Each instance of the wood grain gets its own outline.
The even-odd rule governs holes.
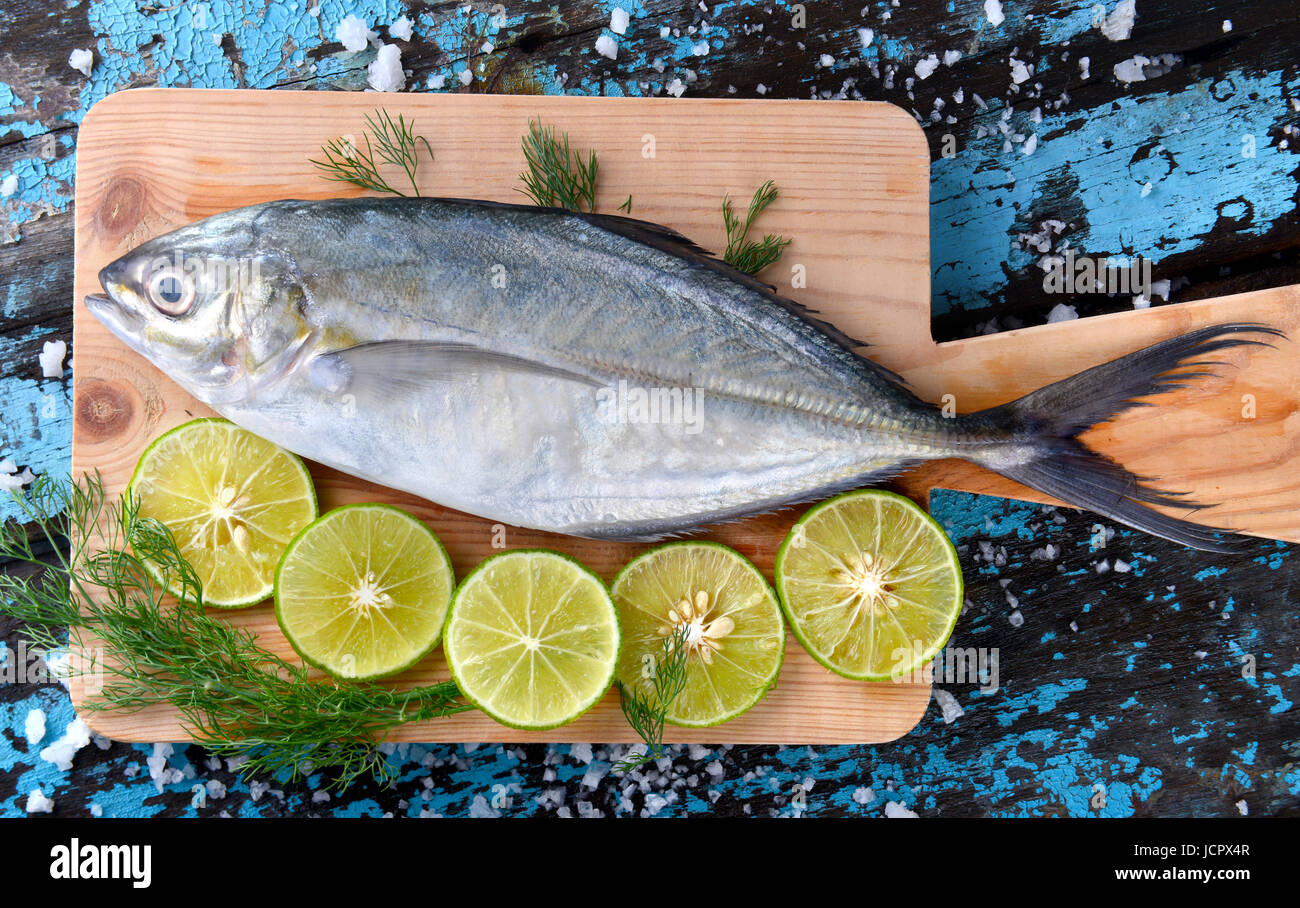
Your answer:
[[[710,248],[722,243],[720,203],[725,193],[744,200],[764,179],[775,178],[783,194],[762,225],[795,238],[781,265],[766,276],[788,286],[791,263],[804,266],[808,286],[795,294],[851,333],[884,338],[889,354],[929,342],[928,156],[920,129],[906,112],[884,104],[401,95],[382,99],[387,110],[412,117],[434,146],[437,162],[422,173],[422,192],[518,201],[519,139],[534,116],[567,131],[576,145],[600,150],[604,210],[613,210],[631,192],[634,216],[671,225]],[[306,159],[337,134],[358,133],[377,100],[356,94],[283,94],[225,91],[145,90],[117,93],[94,107],[83,122],[78,145],[73,474],[98,468],[111,492],[121,490],[145,445],[163,431],[209,411],[110,335],[83,307],[84,295],[98,291],[97,269],[144,240],[224,209],[277,198],[325,198],[349,188],[322,180]],[[929,700],[929,682],[865,684],[837,678],[812,661],[791,636],[780,682],[762,703],[736,720],[710,730],[669,729],[666,740],[717,743],[864,743],[891,740],[914,727]],[[390,501],[426,519],[446,545],[460,577],[494,550],[491,523],[313,465],[322,508],[363,500]],[[533,734],[507,729],[475,713],[404,727],[393,738],[408,741],[633,741],[612,694],[579,721],[557,730]],[[644,547],[508,529],[507,547],[550,546],[571,553],[607,579]],[[707,536],[742,551],[770,576],[775,552],[796,515],[787,512],[720,528]],[[156,709],[134,714],[85,713],[95,729],[118,740],[182,740],[187,737],[172,710]],[[231,616],[278,653],[292,655],[266,605]],[[413,685],[447,677],[440,653],[399,679]],[[72,693],[79,706],[94,692],[76,684]]]
[[[1183,390],[1155,398],[1156,406],[1137,408],[1082,435],[1082,439],[1139,475],[1155,477],[1162,488],[1189,492],[1192,499],[1213,506],[1180,515],[1197,522],[1264,537],[1300,542],[1300,360],[1294,343],[1300,339],[1300,285],[1151,309],[1106,315],[941,344],[899,362],[899,368],[923,398],[937,401],[951,393],[961,413],[999,404],[1091,366],[1206,325],[1229,322],[1263,323],[1283,330],[1291,337],[1270,347],[1245,348],[1214,354],[1215,374]],[[903,478],[901,485],[919,498],[934,486],[1048,503],[1055,500],[966,462],[946,460],[931,463]]]

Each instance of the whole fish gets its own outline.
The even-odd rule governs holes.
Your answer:
[[[648,540],[873,484],[927,459],[959,457],[1143,531],[1198,548],[1221,548],[1214,532],[1147,506],[1194,506],[1175,494],[1149,488],[1116,463],[1088,449],[1075,436],[1146,397],[1203,375],[1189,358],[1259,341],[1241,335],[1280,333],[1258,325],[1228,324],[1195,331],[1072,376],[1002,406],[953,418],[914,396],[898,377],[854,350],[863,345],[667,228],[627,218],[473,200],[359,198],[322,201],[275,201],[222,213],[148,241],[100,271],[105,296],[89,296],[85,304],[108,328],[196,397],[241,426],[305,457],[354,475],[503,523],[595,538]]]

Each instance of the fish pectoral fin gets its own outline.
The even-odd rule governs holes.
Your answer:
[[[464,382],[484,373],[505,372],[543,377],[561,378],[599,387],[599,382],[581,373],[518,356],[490,351],[468,344],[420,341],[379,341],[318,355],[309,363],[308,374],[313,384],[331,393],[373,394],[387,396],[403,390],[416,390],[453,383]]]

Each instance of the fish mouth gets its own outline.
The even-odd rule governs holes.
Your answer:
[[[143,319],[136,313],[104,294],[90,294],[85,297],[85,304],[88,310],[117,337],[135,349],[139,350],[139,333],[143,325]]]

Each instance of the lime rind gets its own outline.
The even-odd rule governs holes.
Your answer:
[[[576,559],[564,553],[546,549],[515,549],[488,557],[462,580],[452,599],[443,636],[444,651],[452,678],[468,701],[500,724],[522,730],[544,730],[563,726],[578,719],[602,699],[614,681],[622,640],[619,614],[602,579]],[[572,680],[550,667],[545,684],[537,684],[538,673],[508,672],[490,696],[483,688],[483,674],[473,651],[479,645],[507,648],[521,644],[519,633],[531,633],[531,627],[506,630],[478,620],[481,616],[474,611],[481,604],[469,601],[494,572],[513,561],[531,560],[563,565],[563,571],[575,587],[577,582],[588,584],[596,604],[590,617],[599,623],[592,625],[571,623],[556,633],[570,635],[593,629],[605,631],[599,648],[607,652],[592,653],[584,691],[572,692]],[[538,719],[535,705],[538,694],[546,694],[548,684],[552,690],[567,686],[576,703],[562,713]],[[527,699],[534,708],[531,717],[501,708],[501,702]],[[488,588],[508,625],[514,613]]]
[[[619,664],[619,682],[634,686],[645,695],[651,694],[651,682],[644,669],[646,657],[659,658],[663,650],[663,626],[673,627],[666,611],[680,599],[704,590],[710,618],[728,617],[735,626],[718,640],[722,647],[708,655],[712,661],[706,664],[698,651],[689,657],[687,686],[666,712],[665,721],[680,727],[705,728],[728,722],[755,706],[777,684],[785,653],[785,627],[778,599],[765,577],[749,560],[728,546],[705,540],[687,540],[663,544],[642,554],[624,567],[610,587],[625,631],[624,651]],[[658,601],[648,606],[631,600],[647,592],[636,588],[637,573],[645,571],[647,580],[654,575],[655,563],[680,556],[714,575],[708,579],[692,573],[679,590],[660,587],[650,594]],[[735,582],[746,581],[750,587],[743,601],[735,601]],[[706,712],[695,707],[707,693],[715,700],[715,708]],[[725,693],[717,691],[718,682],[731,686]]]
[[[360,682],[390,677],[408,670],[426,658],[440,642],[455,585],[453,568],[444,544],[425,523],[402,509],[384,503],[359,503],[335,508],[301,530],[287,546],[278,564],[274,580],[275,616],[283,634],[303,661],[341,680]],[[349,660],[332,658],[339,650],[328,655],[318,651],[314,645],[321,628],[301,628],[300,623],[309,619],[310,609],[289,601],[285,591],[285,569],[292,564],[305,543],[329,529],[339,545],[348,546],[334,526],[342,521],[363,513],[397,518],[409,533],[396,552],[391,551],[387,569],[392,567],[415,533],[417,546],[422,541],[427,568],[421,573],[401,579],[385,588],[390,592],[428,576],[445,587],[441,594],[425,593],[433,602],[415,602],[415,591],[404,589],[396,606],[406,609],[432,609],[438,616],[417,630],[419,643],[400,658],[388,663],[375,664],[376,659],[358,660],[354,651],[364,648],[358,639],[348,650],[353,651],[352,670],[348,670]],[[359,541],[355,551],[348,549],[347,568],[336,565],[331,570],[308,564],[298,568],[304,573],[317,573],[317,580],[333,575],[333,584],[343,586],[331,596],[340,593],[349,585],[348,572],[359,573],[354,555],[372,560],[376,553],[376,541],[370,537]],[[412,629],[407,627],[402,635],[408,643]],[[375,582],[383,581],[385,569],[381,568]],[[369,670],[360,671],[362,664],[368,664]]]
[[[149,464],[166,446],[184,434],[194,432],[205,426],[220,427],[230,432],[232,436],[241,435],[266,446],[288,465],[294,468],[297,478],[301,480],[300,500],[308,504],[302,520],[303,525],[309,524],[319,516],[319,506],[313,480],[302,459],[288,450],[279,447],[223,418],[213,417],[201,417],[186,422],[160,435],[149,444],[139,458],[123,496],[133,496],[140,505],[140,516],[151,516],[140,491]],[[204,606],[223,609],[242,609],[264,602],[272,595],[274,586],[273,574],[278,564],[278,556],[268,562],[265,580],[254,592],[234,597],[220,595],[215,569],[204,585]],[[143,564],[153,580],[174,597],[179,597],[181,591],[174,578],[170,584],[157,566],[144,559]],[[184,540],[176,527],[163,520],[169,526],[184,554]]]
[[[814,506],[794,525],[779,549],[775,563],[776,586],[782,607],[793,633],[810,656],[829,670],[851,680],[874,681],[897,680],[911,675],[939,654],[950,638],[962,609],[964,586],[960,564],[955,548],[940,524],[914,502],[899,494],[879,489],[864,489],[844,493]],[[919,612],[928,610],[933,616],[924,639],[908,635],[901,624],[891,633],[904,632],[895,638],[888,654],[894,661],[888,670],[856,669],[847,666],[813,638],[807,614],[794,604],[786,566],[791,550],[803,547],[809,525],[825,513],[859,501],[873,501],[877,514],[883,514],[882,507],[894,507],[917,523],[908,543],[922,542],[928,549],[929,566],[913,572],[909,579],[929,575],[940,581],[946,578],[949,582],[945,588],[941,582],[933,594],[947,600],[938,607],[901,593],[898,600],[911,609],[913,618]],[[841,520],[844,535],[855,539],[868,532],[879,532],[879,527],[854,530]]]

